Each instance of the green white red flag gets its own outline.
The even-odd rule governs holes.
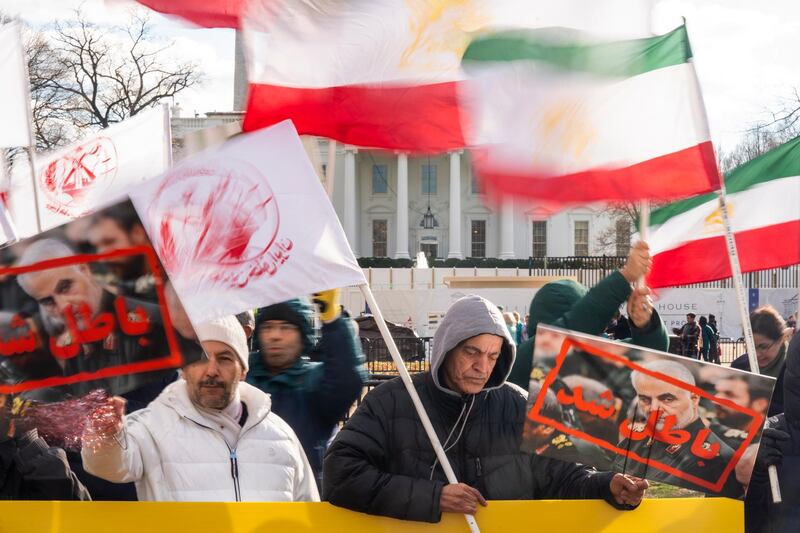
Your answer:
[[[476,38],[464,54],[464,67],[472,82],[462,85],[461,102],[475,167],[487,192],[558,204],[574,204],[604,201],[680,198],[719,189],[719,176],[685,25],[667,34],[643,39],[609,42],[591,42],[581,35],[564,31],[509,31]]]
[[[733,170],[725,177],[726,195],[731,227],[736,242],[742,273],[800,264],[800,136]],[[712,193],[668,205],[651,213],[651,223],[648,241],[654,258],[653,268],[648,278],[648,284],[653,287],[665,287],[723,279],[732,276],[724,234],[723,220],[716,194]]]

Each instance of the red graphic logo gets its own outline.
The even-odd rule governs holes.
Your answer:
[[[39,176],[40,186],[45,195],[47,208],[54,212],[76,218],[90,211],[94,202],[89,201],[89,197],[101,195],[109,188],[117,172],[118,160],[115,146],[112,140],[106,137],[98,137],[74,148],[59,158],[49,163]]]
[[[288,258],[293,245],[290,239],[278,239],[280,220],[278,203],[266,177],[254,166],[241,160],[228,160],[185,165],[168,174],[158,189],[148,211],[148,217],[157,250],[167,270],[174,279],[184,282],[209,281],[243,288],[251,279],[267,275],[272,276]]]

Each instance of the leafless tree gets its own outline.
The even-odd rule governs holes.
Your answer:
[[[80,128],[93,126],[106,127],[138,113],[201,82],[201,75],[197,65],[191,62],[177,62],[169,58],[170,43],[157,43],[152,34],[147,12],[133,11],[127,24],[121,28],[100,28],[87,20],[81,11],[77,9],[74,20],[54,25],[53,47],[58,51],[57,56],[61,75],[50,79],[46,85],[68,99],[63,109],[69,115],[71,123]]]
[[[604,211],[613,223],[599,232],[595,236],[596,249],[606,255],[619,255],[622,251],[630,242],[630,235],[634,232],[640,216],[640,203],[636,202],[615,202],[607,205]]]

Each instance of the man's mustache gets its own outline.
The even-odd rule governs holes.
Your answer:
[[[216,379],[208,379],[200,381],[200,386],[209,387],[224,387],[224,384]]]

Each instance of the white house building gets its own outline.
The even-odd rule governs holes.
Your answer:
[[[413,157],[406,154],[346,146],[337,143],[334,178],[331,199],[353,250],[358,257],[414,258],[420,250],[430,258],[496,257],[502,259],[599,255],[626,255],[630,236],[630,224],[617,225],[602,206],[588,206],[557,212],[533,205],[511,204],[496,207],[487,205],[472,171],[468,151],[457,151],[430,157]],[[178,159],[187,133],[206,128],[213,128],[226,134],[229,124],[241,121],[242,111],[206,113],[206,117],[183,117],[173,111],[172,127]],[[237,34],[235,54],[234,91],[233,110],[243,110],[247,85],[240,38]],[[615,231],[617,246],[601,246],[597,237]],[[319,139],[320,162],[327,161],[328,141]],[[201,135],[187,136],[188,144],[205,144]],[[187,153],[191,153],[194,146],[185,146]]]
[[[370,257],[413,258],[420,251],[433,258],[495,257],[505,259],[550,256],[627,255],[627,244],[602,250],[597,237],[615,223],[602,206],[589,206],[554,212],[544,208],[520,203],[497,206],[487,205],[471,167],[468,152],[460,151],[429,157],[414,157],[401,153],[362,149],[338,144],[332,201],[356,256]],[[321,161],[327,161],[328,141],[320,143]],[[630,226],[619,228],[623,242],[630,234]]]

